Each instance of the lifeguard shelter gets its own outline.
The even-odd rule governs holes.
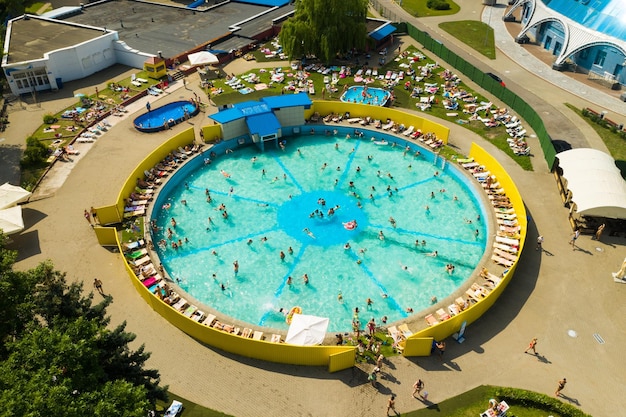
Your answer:
[[[156,56],[157,57],[149,57],[144,63],[144,69],[150,78],[156,79],[160,79],[167,75],[167,71],[166,62],[164,58]]]
[[[263,151],[269,146],[278,148],[280,138],[284,135],[298,134],[301,125],[305,124],[304,111],[310,108],[312,102],[306,93],[265,97],[258,101],[249,101],[235,104],[209,116],[213,120],[221,124],[222,136],[245,141],[249,139]]]

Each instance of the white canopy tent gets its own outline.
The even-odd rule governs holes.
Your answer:
[[[0,186],[0,209],[11,207],[27,200],[31,196],[30,192],[18,186],[13,186],[7,182]]]
[[[217,56],[207,51],[200,51],[200,52],[189,54],[188,57],[189,61],[192,66],[203,65],[208,65],[215,64],[219,62],[219,60]]]
[[[309,345],[318,345],[322,343],[325,337],[329,323],[329,319],[315,316],[298,314],[294,314],[286,337],[284,342],[291,344],[304,346]]]
[[[587,148],[567,150],[557,154],[559,166],[562,170],[562,177],[567,180],[567,188],[573,194],[571,199],[576,205],[576,212],[581,215],[596,217],[602,217],[620,219],[626,219],[626,181],[622,178],[613,158],[604,152]]]
[[[24,224],[22,216],[22,206],[15,206],[7,209],[0,210],[0,229],[5,235],[9,235],[17,233],[24,229]]]

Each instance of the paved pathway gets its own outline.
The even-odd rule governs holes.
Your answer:
[[[83,208],[108,204],[116,198],[121,182],[147,153],[174,133],[191,125],[197,127],[206,123],[202,114],[171,131],[147,135],[137,133],[132,126],[132,117],[125,118],[94,144],[75,165],[66,181],[54,193],[54,197],[35,201],[23,207],[27,230],[14,238],[13,247],[19,249],[17,268],[29,268],[46,259],[51,259],[57,268],[67,272],[68,280],[84,282],[88,290],[95,275],[104,281],[104,291],[115,298],[109,310],[114,324],[127,320],[129,330],[139,335],[135,345],[143,344],[153,354],[147,365],[159,369],[164,383],[174,392],[200,404],[240,417],[266,415],[327,416],[346,415],[383,415],[389,393],[398,394],[397,408],[402,411],[425,406],[410,396],[411,386],[417,377],[424,379],[432,401],[437,402],[482,384],[495,384],[519,387],[552,394],[558,380],[565,376],[568,380],[563,399],[580,405],[583,410],[596,416],[612,415],[626,406],[622,392],[624,369],[621,360],[622,347],[626,345],[626,336],[621,321],[626,313],[626,285],[615,284],[610,276],[624,258],[624,240],[606,236],[601,243],[593,241],[586,236],[581,237],[576,251],[568,245],[569,225],[552,176],[540,156],[534,158],[535,172],[525,172],[489,143],[454,125],[451,144],[466,152],[474,139],[499,158],[521,189],[530,216],[529,239],[531,243],[539,230],[545,237],[545,252],[536,252],[530,243],[525,251],[516,277],[489,313],[467,329],[467,341],[460,345],[450,340],[444,363],[435,358],[392,358],[382,370],[388,374],[377,391],[366,383],[366,369],[359,367],[330,375],[324,369],[271,364],[238,357],[204,346],[188,337],[165,321],[140,300],[125,274],[120,255],[99,246],[82,214]],[[541,82],[529,71],[517,71],[508,76],[519,86],[535,86]],[[531,337],[539,337],[538,357],[522,353]],[[192,91],[179,89],[154,105],[193,95]],[[544,97],[570,97],[550,83],[546,83]],[[33,123],[27,110],[12,112],[12,122]],[[58,111],[62,106],[57,101],[41,102],[43,111]],[[593,336],[597,333],[607,342],[600,345]],[[188,87],[197,88],[197,81],[191,78]],[[578,337],[568,337],[568,330],[576,330]],[[461,3],[475,6],[474,0]]]

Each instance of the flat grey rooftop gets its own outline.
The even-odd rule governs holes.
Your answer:
[[[42,20],[34,18],[30,18],[26,20],[22,19],[13,21],[12,26],[7,63],[14,63],[44,58],[44,53],[55,50],[72,46],[101,36],[103,32],[99,30],[86,28],[59,22]]]
[[[192,49],[198,45],[217,39],[229,33],[229,27],[253,16],[269,11],[271,7],[232,2],[225,3],[203,11],[164,5],[123,0],[103,3],[85,7],[82,13],[64,19],[67,21],[100,27],[118,31],[120,40],[124,41],[131,47],[147,53],[156,54],[161,50],[164,57],[171,57]],[[250,34],[246,31],[247,37],[271,28],[271,19],[292,10],[294,6],[286,6],[271,12],[269,16],[262,16],[248,23],[260,31]],[[248,39],[243,45],[250,43]]]

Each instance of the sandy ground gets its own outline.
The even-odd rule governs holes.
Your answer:
[[[574,251],[568,243],[571,230],[553,178],[532,138],[534,172],[525,172],[491,144],[452,123],[451,145],[465,152],[474,140],[496,155],[520,187],[529,215],[529,241],[516,276],[498,302],[482,319],[468,327],[463,345],[450,340],[443,363],[436,358],[393,358],[385,363],[379,390],[367,384],[368,365],[328,375],[325,369],[273,364],[242,358],[202,345],[169,324],[142,302],[125,275],[120,255],[99,246],[89,225],[82,216],[83,208],[109,204],[116,198],[121,182],[148,152],[179,130],[208,123],[203,113],[169,132],[147,135],[136,132],[132,126],[132,115],[116,121],[115,126],[93,144],[83,147],[80,157],[60,168],[44,182],[37,199],[24,206],[25,229],[9,247],[19,250],[18,269],[30,268],[49,258],[59,270],[66,271],[69,281],[82,281],[88,291],[95,276],[103,280],[105,292],[115,297],[109,311],[114,324],[126,321],[128,330],[138,335],[136,345],[143,344],[153,354],[147,365],[158,369],[170,390],[195,402],[239,417],[266,415],[325,416],[346,415],[383,415],[388,395],[397,394],[397,408],[401,411],[424,407],[423,403],[411,397],[411,386],[417,377],[424,379],[432,402],[437,402],[482,384],[507,385],[552,394],[559,379],[568,377],[562,399],[595,416],[611,415],[626,406],[622,391],[625,367],[620,360],[626,336],[621,324],[626,311],[624,302],[626,286],[614,283],[609,273],[618,269],[624,257],[624,240],[605,236],[600,243],[583,235]],[[36,128],[44,112],[61,110],[73,97],[73,92],[63,97],[50,97],[11,111],[11,127],[6,133],[6,143],[19,145],[24,136]],[[531,105],[545,106],[544,97],[557,97],[550,109],[566,121],[573,117],[565,112],[560,103],[581,99],[525,71],[515,71],[515,88],[528,95]],[[581,137],[593,147],[602,148],[600,140],[579,121],[574,120],[567,125],[571,136]],[[176,85],[153,106],[193,96],[193,92]],[[532,337],[539,337],[538,356],[522,353]],[[532,243],[539,232],[545,237],[544,252],[534,251]],[[512,64],[507,57],[489,63],[496,71]],[[228,72],[242,72],[246,63],[237,61],[226,68]],[[538,95],[521,87],[541,85],[545,93]],[[186,86],[201,93],[193,76]],[[466,0],[468,8],[479,9],[475,1]],[[145,103],[138,102],[133,110],[142,109]],[[117,73],[120,78],[131,70],[125,69]],[[567,335],[573,329],[578,337]]]

